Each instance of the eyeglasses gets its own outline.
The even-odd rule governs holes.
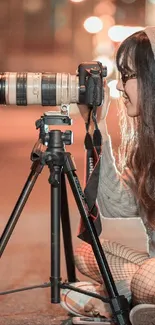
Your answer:
[[[121,79],[124,87],[126,83],[126,82],[131,79],[136,79],[137,78],[137,74],[136,73],[130,74],[122,73],[121,75]]]

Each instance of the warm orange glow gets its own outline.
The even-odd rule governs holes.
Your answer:
[[[44,1],[40,0],[36,1],[32,0],[23,0],[23,6],[24,10],[28,12],[33,14],[34,13],[39,11],[43,9],[44,5]]]
[[[113,54],[115,50],[114,44],[110,39],[106,39],[104,42],[102,38],[102,41],[98,41],[97,44],[95,39],[93,43],[94,47],[94,53],[96,56],[100,56],[104,54],[104,55],[109,56],[113,55]]]
[[[90,16],[92,17],[87,18],[84,23],[84,27],[87,31],[88,32],[93,34],[97,33],[101,31],[103,27],[103,23],[100,18],[99,18],[95,16]]]
[[[111,15],[107,15],[103,14],[105,15],[100,16],[100,20],[101,19],[103,23],[105,28],[108,29],[115,24],[115,20],[114,17],[110,16]]]
[[[97,4],[96,5],[94,9],[94,13],[96,16],[100,16],[101,14],[113,16],[115,14],[116,10],[116,5],[110,1],[106,0],[108,1],[102,1]]]

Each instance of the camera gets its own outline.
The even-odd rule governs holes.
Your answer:
[[[19,105],[23,106],[28,105],[56,106],[64,104],[68,105],[72,103],[76,103],[88,105],[89,107],[98,106],[102,104],[104,98],[103,83],[103,78],[107,76],[107,68],[97,61],[90,62],[86,62],[82,63],[78,66],[77,75],[72,75],[68,73],[53,73],[45,72],[41,73],[23,72],[22,73],[16,72],[4,72],[0,74],[0,105]]]

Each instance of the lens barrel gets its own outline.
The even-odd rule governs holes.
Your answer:
[[[79,81],[77,76],[63,73],[38,73],[24,72],[20,73],[14,72],[6,72],[0,74],[0,104],[3,105],[21,105],[19,106],[31,105],[54,106],[64,104],[77,103],[79,99]]]

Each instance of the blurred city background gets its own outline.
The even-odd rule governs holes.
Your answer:
[[[79,64],[85,61],[99,60],[109,69],[107,78],[111,95],[111,103],[108,118],[108,126],[112,139],[113,147],[116,153],[120,140],[120,134],[118,122],[118,104],[119,94],[115,88],[117,80],[117,73],[115,65],[115,54],[120,42],[130,34],[149,25],[154,25],[155,9],[155,0],[0,0],[0,71],[23,72],[65,72],[75,75]],[[1,259],[0,270],[0,291],[36,284],[48,282],[50,274],[50,187],[48,182],[49,172],[46,165],[32,192]],[[35,122],[47,110],[59,111],[59,107],[27,106],[23,107],[11,106],[0,106],[0,234],[2,232],[18,197],[29,174],[31,166],[30,155],[34,145],[38,138],[38,132],[35,127]],[[0,325],[23,324],[56,324],[55,318],[60,319],[65,314],[60,306],[53,306],[50,302],[50,289],[42,289],[0,297]],[[73,104],[70,108],[70,116],[73,120],[73,125],[67,128],[74,133],[74,143],[66,148],[74,158],[80,182],[83,188],[84,170],[84,142],[85,130],[84,123],[79,113],[77,105]],[[71,222],[74,248],[81,243],[77,235],[80,216],[69,186],[68,191]],[[64,254],[62,241],[61,267],[62,277],[65,280],[66,272]],[[80,280],[85,278],[77,273]]]

